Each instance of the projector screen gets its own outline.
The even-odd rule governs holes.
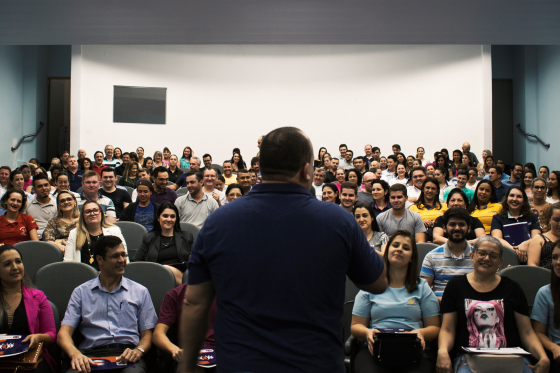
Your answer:
[[[125,151],[135,151],[138,146],[143,146],[147,157],[166,146],[180,157],[185,146],[192,147],[195,155],[212,154],[214,164],[230,158],[233,148],[239,148],[248,166],[251,158],[258,153],[257,138],[277,127],[294,126],[303,130],[313,142],[315,154],[323,145],[334,156],[339,156],[338,146],[344,142],[356,155],[363,155],[365,144],[381,147],[382,156],[391,154],[391,145],[398,142],[407,156],[416,154],[416,147],[424,146],[427,159],[432,159],[435,151],[445,147],[451,152],[466,141],[471,142],[471,150],[480,156],[483,149],[491,148],[491,68],[489,47],[478,45],[243,45],[212,45],[112,46],[84,45],[73,47],[72,68],[72,94],[71,153],[75,155],[80,147],[87,151],[88,156],[110,144]],[[126,123],[113,123],[113,86],[167,87],[166,125]]]

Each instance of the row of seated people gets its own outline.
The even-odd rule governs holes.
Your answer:
[[[557,356],[559,331],[552,320],[560,311],[554,309],[551,287],[558,286],[560,271],[560,245],[555,244],[553,250],[554,265],[551,283],[539,292],[532,315],[534,332],[530,325],[527,303],[519,284],[495,274],[502,262],[502,245],[497,239],[490,237],[479,239],[473,249],[467,240],[470,216],[463,208],[450,208],[443,216],[444,230],[450,234],[449,242],[425,256],[420,279],[417,267],[418,259],[415,237],[408,231],[398,230],[391,236],[383,253],[389,285],[385,293],[377,295],[361,292],[357,295],[353,313],[352,332],[355,337],[366,342],[368,349],[361,350],[356,359],[356,371],[383,371],[383,367],[377,366],[372,355],[378,328],[406,328],[417,335],[423,346],[439,337],[439,351],[427,350],[418,370],[429,372],[437,362],[438,371],[451,372],[451,366],[461,367],[460,372],[469,372],[462,364],[461,346],[480,347],[526,347],[536,360],[525,360],[526,365],[534,364],[538,372],[547,370],[548,364],[545,349],[549,352],[551,362]],[[115,236],[104,236],[93,247],[99,277],[80,286],[73,292],[60,331],[57,337],[51,309],[42,293],[36,290],[26,277],[21,254],[11,245],[0,247],[0,261],[4,264],[0,277],[8,322],[2,329],[11,334],[28,334],[32,346],[43,341],[47,346],[58,338],[58,344],[69,357],[68,371],[88,371],[98,356],[118,356],[121,363],[137,363],[133,371],[147,371],[146,362],[141,360],[152,344],[171,355],[175,362],[180,362],[182,350],[166,336],[169,329],[177,327],[185,286],[174,289],[165,298],[158,320],[146,288],[123,277],[128,255],[122,240]],[[446,249],[453,253],[452,261],[456,271],[437,280],[433,275],[434,262],[448,271],[452,266],[438,258]],[[212,365],[211,338],[207,338],[208,345],[201,351],[200,362],[202,366]],[[25,318],[27,304],[38,312],[39,324],[30,325]],[[50,371],[56,364],[45,351],[45,363],[35,371]],[[77,328],[85,338],[78,348],[74,344],[72,335]],[[28,302],[25,297],[33,298],[37,304]],[[106,318],[93,317],[106,312]],[[441,298],[441,312],[437,295]]]
[[[443,373],[460,372],[471,373],[462,347],[485,348],[521,347],[529,351],[532,356],[523,360],[523,364],[516,368],[525,372],[547,372],[552,361],[551,372],[560,371],[560,327],[554,320],[560,319],[560,305],[555,305],[553,295],[560,284],[560,240],[553,245],[551,283],[541,288],[538,293],[531,314],[525,296],[519,284],[507,277],[501,277],[498,271],[503,262],[503,245],[497,238],[486,236],[479,238],[472,247],[468,239],[471,217],[463,207],[452,207],[442,215],[444,231],[450,236],[445,244],[429,252],[423,260],[420,273],[418,263],[419,259],[415,235],[407,230],[399,229],[392,234],[381,254],[385,262],[389,287],[381,294],[373,294],[360,290],[353,305],[351,332],[362,347],[354,358],[353,367],[355,372],[430,372],[436,370]],[[402,358],[401,366],[394,362],[387,366],[376,358],[381,348],[376,334],[385,332],[389,329],[415,334],[424,351],[414,365],[409,358]],[[367,204],[358,202],[354,213],[363,228],[365,220],[371,220],[367,213]],[[401,348],[399,354],[409,357],[416,351],[411,345],[408,350]]]
[[[472,216],[470,237],[472,245],[478,238],[490,235],[500,240],[505,247],[515,250],[521,262],[550,269],[550,245],[559,239],[560,204],[546,202],[546,181],[540,177],[534,178],[531,184],[533,199],[531,203],[523,187],[513,185],[506,189],[500,200],[496,195],[496,189],[491,180],[480,180],[473,192],[462,185],[447,189],[444,194],[445,202],[440,202],[441,188],[436,178],[426,177],[425,169],[420,167],[413,170],[415,186],[409,188],[397,183],[390,186],[384,179],[377,179],[374,173],[365,173],[362,183],[364,190],[358,187],[356,181],[351,178],[338,185],[334,183],[323,183],[324,171],[320,168],[315,171],[312,193],[324,201],[339,204],[343,209],[352,212],[356,202],[362,202],[370,207],[379,232],[383,232],[385,238],[399,229],[406,229],[414,234],[417,242],[433,242],[442,245],[448,240],[442,229],[441,216],[449,207],[460,207],[466,209]],[[378,237],[370,231],[367,235],[372,240],[379,241]]]

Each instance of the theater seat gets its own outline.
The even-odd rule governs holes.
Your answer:
[[[178,196],[179,197],[187,194],[188,192],[188,188],[184,187],[181,188],[176,192]]]
[[[81,194],[83,191],[83,187],[81,187],[77,189],[76,193]]]
[[[134,190],[134,188],[128,186],[124,186],[124,189],[125,187],[130,197],[132,197]]]
[[[550,283],[551,277],[551,271],[542,267],[519,265],[517,266],[507,268],[499,272],[499,276],[508,277],[517,282],[522,288],[527,299],[530,311],[532,310],[535,298],[537,293],[540,288]]]
[[[38,289],[44,292],[49,301],[55,305],[59,313],[59,320],[63,319],[72,293],[76,287],[84,283],[97,277],[98,273],[93,267],[79,262],[68,262],[52,263],[40,268],[35,275],[33,280]]]
[[[129,254],[129,258],[132,259],[140,247],[142,243],[143,236],[148,232],[146,228],[138,223],[125,221],[120,221],[113,223],[113,224],[119,227],[127,245],[127,250]]]
[[[193,237],[194,240],[196,240],[196,238],[200,230],[196,225],[190,223],[182,222],[180,224],[182,232],[183,231],[184,231],[192,233]],[[193,242],[194,245],[194,241]]]
[[[184,284],[188,282],[188,270],[189,269],[185,270],[184,275],[183,273],[182,284]]]
[[[420,273],[422,266],[423,261],[426,255],[427,254],[434,249],[442,245],[440,245],[432,243],[419,243],[417,244],[418,254],[418,269],[419,273]]]
[[[512,249],[507,247],[503,247],[503,252],[502,256],[504,260],[503,264],[500,267],[500,269],[508,268],[506,267],[510,266],[516,266],[520,264],[519,258],[516,252]]]
[[[38,270],[46,265],[58,262],[62,262],[63,258],[63,252],[54,244],[42,241],[24,241],[26,242],[21,242],[14,245],[21,253],[23,262],[24,263],[25,273],[31,279],[33,279]]]
[[[160,264],[152,262],[134,262],[127,265],[124,276],[146,287],[148,290],[152,299],[156,313],[159,315],[159,311],[165,295],[167,292],[175,287],[175,277],[169,268]]]

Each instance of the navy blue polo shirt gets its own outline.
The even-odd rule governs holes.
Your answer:
[[[501,202],[506,193],[509,188],[510,187],[506,185],[502,182],[501,186],[496,188],[495,189],[497,200],[498,203],[502,203]]]
[[[371,284],[377,280],[384,268],[383,260],[370,246],[363,232],[353,217],[337,205],[319,201],[300,185],[285,183],[257,183],[246,196],[223,206],[209,216],[197,237],[188,266],[188,281],[190,286],[212,280],[216,293],[218,309],[215,321],[216,349],[217,362],[222,372],[344,372],[341,320],[343,309],[346,275],[357,284]]]
[[[82,188],[82,180],[83,174],[86,172],[83,170],[78,170],[74,173],[73,173],[68,170],[66,170],[68,174],[69,182],[69,187],[71,191],[76,192],[81,186]]]
[[[537,214],[533,214],[530,218],[522,215],[517,218],[513,218],[509,213],[507,218],[498,213],[493,216],[491,226],[491,232],[496,229],[502,231],[504,240],[513,246],[517,246],[521,243],[531,238],[531,232],[534,230],[541,230]]]

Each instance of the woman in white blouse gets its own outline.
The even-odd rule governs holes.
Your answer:
[[[95,244],[100,237],[105,236],[116,236],[121,238],[126,251],[127,249],[126,242],[119,227],[113,225],[107,222],[102,208],[97,201],[88,200],[82,207],[79,218],[77,228],[70,231],[64,255],[64,261],[77,261],[95,267],[94,248]]]

